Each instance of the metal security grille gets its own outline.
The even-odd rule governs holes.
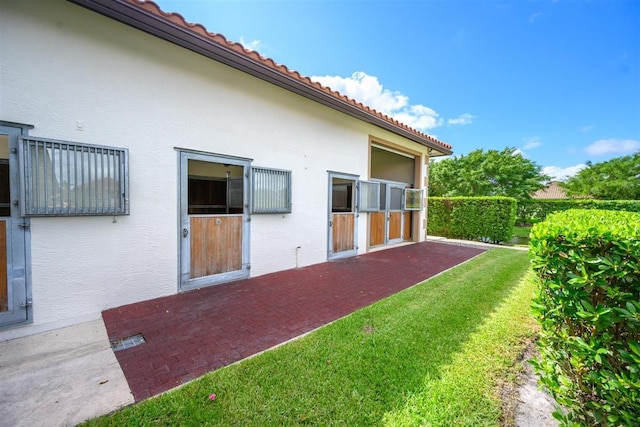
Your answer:
[[[129,214],[128,191],[128,150],[126,149],[28,137],[21,137],[20,142],[20,160],[23,167],[21,175],[21,212],[23,216],[64,216],[87,215],[125,215]]]
[[[254,167],[252,170],[252,198],[251,211],[256,214],[269,213],[291,213],[291,171]]]

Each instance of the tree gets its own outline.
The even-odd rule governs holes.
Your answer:
[[[501,151],[477,149],[468,154],[431,162],[429,174],[429,195],[450,197],[459,196],[503,196],[512,197],[518,200],[525,200],[530,198],[530,194],[544,187],[544,182],[551,178],[541,173],[541,167],[535,163],[525,158],[513,148],[508,147]]]
[[[597,163],[587,162],[587,167],[560,185],[566,189],[569,196],[584,197],[607,200],[640,200],[640,151],[632,155],[615,158],[605,162]]]

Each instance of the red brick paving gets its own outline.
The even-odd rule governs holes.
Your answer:
[[[484,250],[431,242],[424,242],[375,252],[354,257],[266,275],[133,304],[104,311],[103,317],[110,340],[142,333],[147,343],[115,353],[136,401],[155,395],[214,370],[255,354],[340,318],[356,310],[409,287],[480,254]]]

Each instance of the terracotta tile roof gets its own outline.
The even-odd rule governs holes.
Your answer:
[[[536,191],[532,196],[533,199],[568,199],[565,190],[559,186],[559,181],[550,181],[546,188]]]
[[[281,64],[277,64],[273,59],[264,57],[257,52],[245,48],[239,43],[228,41],[223,35],[210,32],[201,24],[187,22],[180,13],[170,13],[163,11],[154,1],[134,0],[111,0],[110,3],[126,4],[145,11],[154,16],[188,31],[197,37],[202,37],[207,41],[231,50],[256,64],[274,71],[285,77],[308,87],[322,92],[363,112],[391,125],[391,131],[403,130],[407,133],[414,135],[413,140],[436,150],[443,154],[451,154],[452,146],[415,129],[340,93],[320,84]],[[110,7],[105,0],[69,0],[102,13]],[[149,32],[149,30],[138,26],[136,22],[121,20],[127,23]],[[377,120],[373,119],[374,125]]]

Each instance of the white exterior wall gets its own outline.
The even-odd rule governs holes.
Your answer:
[[[252,276],[322,262],[327,260],[328,170],[368,177],[369,135],[415,150],[426,148],[218,63],[64,1],[31,2],[2,0],[0,18],[0,120],[35,125],[29,134],[34,136],[129,148],[130,216],[109,217],[31,218],[31,263],[34,324],[0,332],[0,340],[97,318],[104,309],[174,293],[178,291],[178,155],[175,147],[254,159],[251,165],[292,170],[293,214],[251,216],[250,251]],[[359,253],[365,252],[367,237],[366,215],[361,215],[358,224]]]

